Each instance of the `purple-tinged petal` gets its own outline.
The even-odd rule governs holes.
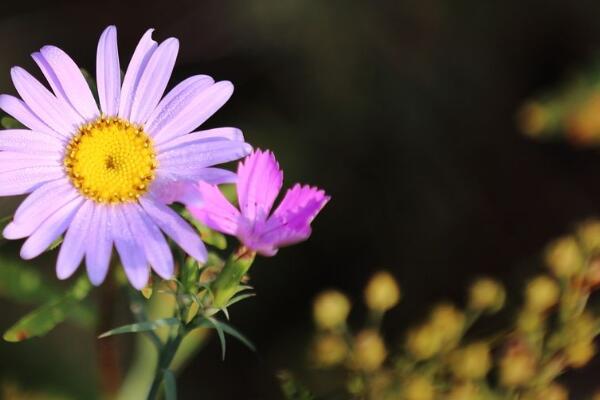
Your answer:
[[[64,145],[56,138],[42,132],[36,132],[25,129],[8,129],[4,130],[0,130],[0,151],[6,151],[21,152],[30,154],[34,153],[61,154],[64,150]]]
[[[3,232],[4,237],[8,239],[18,239],[26,237],[30,235],[48,218],[62,207],[76,198],[80,197],[79,193],[67,182],[63,180],[58,180],[66,183],[69,186],[57,185],[55,181],[44,185],[27,197],[17,210],[13,221],[6,226]]]
[[[185,134],[161,144],[156,144],[156,149],[159,154],[166,151],[186,146],[190,144],[203,142],[216,141],[224,141],[222,140],[243,142],[244,138],[241,129],[230,127],[222,127]]]
[[[153,29],[148,29],[142,37],[137,46],[125,73],[121,90],[121,95],[119,103],[119,117],[129,120],[132,104],[139,85],[140,79],[147,64],[157,47],[157,43],[152,38]]]
[[[119,103],[121,92],[121,74],[117,40],[117,31],[115,26],[109,26],[103,32],[99,40],[97,51],[97,58],[96,71],[98,92],[101,110],[105,115],[112,116],[117,116],[119,109]]]
[[[145,197],[140,199],[140,203],[144,209],[148,214],[165,234],[173,239],[184,251],[197,260],[201,262],[206,261],[207,255],[207,251],[199,236],[189,224],[181,217],[166,205],[160,203],[153,199]]]
[[[198,182],[198,188],[202,201],[197,205],[188,205],[187,208],[194,217],[212,229],[231,235],[235,235],[239,227],[240,213],[224,196],[217,186],[212,185],[202,182]]]
[[[141,290],[148,282],[150,274],[150,269],[144,253],[144,249],[135,238],[135,232],[132,232],[131,227],[128,223],[122,206],[115,206],[109,209],[109,213],[111,221],[112,235],[114,242],[124,268],[126,276],[134,288]]]
[[[177,147],[160,153],[157,158],[159,162],[159,170],[164,170],[175,169],[183,173],[187,170],[192,173],[198,169],[232,161],[242,158],[252,150],[249,143],[225,140],[201,140]]]
[[[44,209],[44,204],[47,202],[52,202],[56,199],[63,198],[65,195],[73,190],[71,183],[66,179],[58,179],[44,184],[37,189],[23,200],[15,212],[14,219],[16,220],[32,218],[39,219],[39,216],[35,216],[30,214],[35,209],[39,208]]]
[[[21,249],[20,255],[25,260],[31,259],[39,255],[47,249],[53,241],[61,235],[67,228],[73,219],[74,215],[84,202],[84,198],[78,197],[65,205],[58,210],[43,222],[31,236],[26,240]]]
[[[0,171],[7,171],[38,166],[57,166],[61,165],[61,160],[58,154],[48,153],[35,153],[31,154],[7,151],[0,151]]]
[[[22,100],[10,95],[2,94],[4,95],[0,95],[0,109],[1,109],[27,127],[35,131],[43,132],[60,139],[64,141],[64,136],[55,131],[42,121]]]
[[[52,167],[47,167],[34,167],[0,173],[0,196],[8,196],[24,194],[28,193],[34,190],[44,183],[65,177],[64,172],[64,168],[60,166]]]
[[[86,244],[86,269],[91,283],[96,286],[100,285],[104,280],[108,272],[112,249],[112,243],[109,224],[108,211],[108,206],[100,204],[95,204],[90,226],[95,228],[90,230],[88,240]]]
[[[282,187],[283,178],[283,174],[273,154],[268,151],[264,152],[257,150],[241,162],[238,167],[238,172],[237,193],[241,212],[249,221],[265,221],[272,207],[274,201]]]
[[[84,256],[86,242],[89,240],[90,222],[93,215],[94,208],[94,204],[92,200],[87,200],[76,213],[66,233],[58,255],[56,267],[56,274],[59,279],[67,279],[77,270]]]
[[[170,38],[160,44],[148,62],[139,81],[139,84],[133,99],[129,121],[134,123],[141,124],[145,123],[151,113],[155,108],[159,102],[170,79],[177,55],[179,47],[178,39]]]
[[[66,104],[58,99],[47,90],[44,86],[25,70],[19,67],[12,67],[11,72],[12,79],[15,87],[21,97],[32,111],[45,123],[58,133],[66,137],[70,137],[78,128],[78,126],[85,122],[83,118],[76,113],[71,107],[67,107]]]
[[[100,113],[92,93],[80,69],[72,59],[62,50],[58,47],[47,45],[42,48],[39,53],[34,53],[32,56],[44,74],[51,86],[55,94],[58,98],[62,98],[87,121],[93,120],[98,117]]]
[[[216,184],[235,183],[237,180],[237,175],[233,172],[218,168],[213,168],[199,167],[195,168],[192,166],[175,166],[171,167],[163,167],[160,172],[160,175],[169,179],[176,180],[203,181],[212,184]]]
[[[164,204],[171,204],[175,202],[179,202],[185,204],[194,204],[199,201],[199,197],[195,181],[184,178],[180,179],[158,173],[149,190],[151,196]]]
[[[194,129],[203,123],[225,104],[233,92],[233,85],[227,81],[222,81],[209,86],[200,82],[197,83],[187,91],[178,96],[166,106],[164,111],[160,110],[160,118],[159,123],[155,126],[149,125],[149,130],[157,143],[164,143],[177,137],[189,133]]]
[[[165,125],[169,123],[181,110],[190,97],[212,85],[214,81],[210,76],[204,75],[197,75],[188,78],[178,84],[162,99],[151,113],[145,124],[145,129],[151,136],[155,137]]]
[[[139,205],[135,204],[127,205],[127,209],[125,213],[132,231],[144,249],[146,258],[156,273],[164,279],[169,279],[173,277],[174,263],[171,251],[163,235],[153,221]]]

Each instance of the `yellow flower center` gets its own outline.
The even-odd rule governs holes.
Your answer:
[[[100,203],[120,203],[134,201],[146,192],[154,177],[154,172],[157,166],[156,154],[151,140],[141,127],[133,125],[126,121],[118,118],[101,118],[82,126],[66,147],[64,163],[67,173],[73,185],[86,197]]]

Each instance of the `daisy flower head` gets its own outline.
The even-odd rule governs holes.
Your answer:
[[[187,207],[193,216],[211,228],[223,233],[235,236],[249,249],[265,256],[274,256],[280,247],[297,243],[307,239],[311,233],[311,222],[330,199],[323,190],[306,185],[296,184],[288,190],[277,208],[271,215],[272,206],[282,187],[283,181],[283,173],[272,152],[258,150],[253,152],[238,165],[238,179],[236,185],[239,206],[239,210],[228,201],[216,185],[205,182],[197,183],[201,201],[188,204]]]
[[[44,252],[52,242],[65,233],[56,264],[57,277],[64,279],[72,275],[84,259],[90,281],[97,286],[103,281],[107,273],[114,244],[131,285],[140,290],[148,281],[151,267],[160,277],[167,279],[173,276],[174,262],[165,234],[191,256],[202,262],[206,257],[206,250],[198,235],[168,204],[175,201],[185,201],[191,182],[203,181],[215,183],[232,182],[236,174],[213,166],[241,158],[252,151],[237,128],[222,128],[194,131],[225,103],[232,94],[233,86],[229,81],[216,82],[209,76],[197,75],[184,80],[163,96],[174,67],[179,45],[177,39],[169,38],[159,44],[152,39],[153,30],[148,30],[139,41],[122,80],[115,26],[109,26],[102,34],[98,43],[96,72],[98,103],[78,66],[65,52],[55,46],[46,46],[31,55],[47,80],[52,92],[21,67],[11,69],[12,80],[20,98],[0,94],[0,108],[23,124],[27,129],[11,129],[0,131],[0,196],[29,194],[2,233],[8,239],[27,238],[21,249],[21,258],[30,259]]]

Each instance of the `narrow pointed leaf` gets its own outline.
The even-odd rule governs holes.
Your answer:
[[[132,333],[144,332],[148,331],[152,331],[162,327],[174,326],[180,323],[177,318],[165,318],[152,321],[141,322],[122,326],[108,331],[101,334],[98,338],[103,338],[119,334]]]
[[[45,304],[22,318],[4,333],[3,337],[5,341],[14,342],[22,341],[29,338],[44,335],[66,319],[75,316],[79,322],[84,323],[91,324],[94,318],[84,311],[85,309],[81,307],[80,302],[87,296],[91,289],[91,285],[86,277],[82,277],[75,283],[73,287],[62,296]]]

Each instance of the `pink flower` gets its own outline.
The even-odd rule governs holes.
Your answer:
[[[197,183],[202,201],[195,204],[188,204],[188,208],[192,215],[211,228],[220,232],[235,236],[248,248],[265,256],[274,256],[280,247],[297,243],[307,239],[311,233],[310,223],[330,199],[323,190],[305,185],[296,184],[288,190],[280,204],[271,215],[269,215],[274,202],[281,189],[283,181],[283,174],[272,152],[256,150],[240,162],[238,168],[237,192],[240,210],[236,209],[224,196],[217,186],[202,182]]]

